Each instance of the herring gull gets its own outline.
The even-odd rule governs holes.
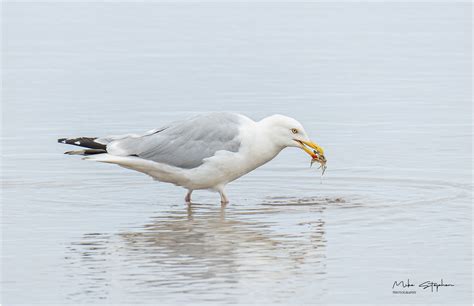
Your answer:
[[[311,156],[313,160],[325,165],[326,161],[322,148],[310,140],[301,124],[295,119],[281,115],[273,115],[256,122],[243,115],[225,112],[202,114],[186,120],[178,121],[142,134],[129,134],[116,136],[96,137],[62,138],[57,142],[84,147],[84,150],[64,152],[71,155],[85,155],[84,159],[118,165],[147,174],[156,180],[181,186],[188,190],[184,201],[191,203],[191,193],[195,190],[205,189],[219,192],[223,204],[228,203],[228,199],[224,191],[226,185],[273,159],[285,147],[299,147]]]

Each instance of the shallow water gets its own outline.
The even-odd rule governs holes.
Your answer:
[[[4,4],[2,157],[2,303],[184,303],[191,302],[246,303],[471,303],[471,164],[472,160],[470,7],[465,4],[409,4],[343,3],[333,4],[144,4]],[[271,162],[228,186],[230,204],[221,208],[218,195],[204,191],[195,192],[192,206],[184,204],[184,189],[154,182],[144,175],[109,165],[97,164],[61,154],[70,148],[54,142],[59,136],[95,136],[145,131],[201,111],[237,111],[256,119],[278,112],[301,120],[313,139],[325,148],[329,164],[324,178],[300,150],[287,149]],[[417,295],[392,294],[392,282],[409,278],[413,282],[444,280],[455,285],[433,292],[417,288]]]

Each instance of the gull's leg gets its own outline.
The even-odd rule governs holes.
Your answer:
[[[194,190],[189,190],[185,197],[186,204],[187,203],[191,203],[191,195],[193,191]]]
[[[229,201],[225,193],[224,194],[224,190],[219,190],[219,191],[221,198],[221,204],[224,205],[229,203]]]

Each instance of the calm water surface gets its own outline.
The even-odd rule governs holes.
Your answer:
[[[19,303],[211,303],[471,303],[471,136],[471,13],[469,4],[348,4],[150,4],[144,3],[98,4],[4,4],[2,159],[2,304]],[[184,189],[154,182],[146,176],[111,165],[92,163],[61,154],[69,148],[55,142],[61,136],[95,136],[145,131],[203,111],[238,111],[256,119],[279,112],[301,120],[313,139],[325,148],[329,166],[323,178],[301,150],[287,149],[272,162],[227,186],[231,204],[221,208],[218,195],[204,191],[195,192],[193,205],[184,204]],[[417,295],[392,294],[392,282],[409,278],[414,283],[443,280],[456,285],[433,292],[417,288]]]

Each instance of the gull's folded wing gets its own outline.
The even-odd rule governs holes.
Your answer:
[[[119,156],[137,156],[144,159],[166,164],[177,167],[189,169],[200,166],[205,158],[213,156],[217,151],[224,150],[233,152],[237,152],[240,146],[239,133],[239,129],[240,119],[239,115],[230,113],[212,113],[194,117],[190,119],[173,123],[164,128],[150,131],[143,135],[133,135],[109,141],[106,136],[103,141],[107,143],[107,153]]]

